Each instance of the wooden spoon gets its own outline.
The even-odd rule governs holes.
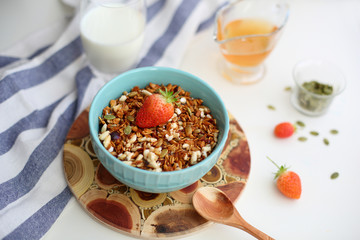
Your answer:
[[[245,231],[253,236],[258,239],[265,240],[272,240],[272,238],[249,224],[243,219],[231,201],[224,192],[216,188],[210,187],[203,187],[198,189],[193,196],[193,204],[197,212],[203,217],[208,220],[219,223],[239,228]]]

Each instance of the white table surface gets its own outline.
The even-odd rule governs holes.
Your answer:
[[[277,47],[266,61],[267,72],[264,80],[252,85],[235,85],[223,79],[217,70],[217,64],[220,57],[218,48],[212,40],[210,29],[197,35],[187,50],[180,68],[201,77],[219,92],[229,110],[237,119],[247,136],[251,153],[251,171],[247,185],[236,205],[237,209],[248,222],[276,239],[286,240],[321,239],[360,239],[360,179],[359,175],[360,163],[360,106],[360,0],[302,0],[290,1],[291,11],[289,22]],[[330,60],[342,69],[347,79],[347,86],[344,92],[336,98],[327,114],[320,117],[307,117],[296,111],[290,104],[290,93],[283,90],[285,86],[293,86],[292,69],[296,62],[305,58],[320,58]],[[76,200],[72,198],[56,222],[42,240],[97,239],[134,239],[110,229],[95,221],[84,211]],[[279,164],[285,163],[301,176],[303,191],[300,200],[291,200],[281,195],[277,190],[273,181],[274,166],[265,157],[269,156]],[[255,239],[241,230],[217,224],[184,238],[188,240],[207,239]],[[0,33],[5,31],[8,36],[0,38],[0,50],[10,45],[33,30],[42,27],[37,19],[25,26],[8,31],[9,25],[0,24]],[[299,129],[291,139],[276,139],[271,132],[277,123],[285,121],[295,122],[302,120],[307,126],[303,129]],[[60,15],[43,16],[49,17],[54,21],[64,13],[56,3],[49,4],[50,10]],[[9,7],[4,0],[0,0],[0,17]],[[335,180],[330,180],[330,175],[336,171],[341,175]],[[300,136],[308,136],[308,142],[300,142],[296,139]],[[320,136],[314,137],[308,133],[312,130],[320,131]],[[24,15],[18,14],[19,22],[11,23],[15,26],[24,20]],[[330,128],[339,130],[339,134],[335,136],[329,133]],[[327,147],[321,140],[325,137],[331,141]],[[266,107],[271,104],[277,109],[273,112]],[[46,0],[33,0],[35,5]],[[18,7],[17,12],[25,11],[24,7]],[[1,16],[2,22],[7,16]],[[8,14],[7,19],[14,18]]]

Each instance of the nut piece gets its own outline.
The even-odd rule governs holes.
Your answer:
[[[125,102],[127,98],[127,96],[123,95],[122,95],[119,100],[121,102]]]
[[[107,124],[106,123],[102,126],[101,131],[101,133],[104,133],[107,129]]]
[[[185,142],[182,146],[182,148],[187,149],[189,149],[190,145],[186,143]]]
[[[192,165],[196,164],[199,157],[201,156],[201,152],[199,151],[194,151],[191,156],[191,165]]]
[[[184,104],[186,103],[186,100],[183,96],[180,100],[181,103]]]
[[[158,147],[162,146],[163,143],[163,139],[161,137],[157,142],[155,146],[158,148]]]
[[[106,135],[108,136],[104,139],[103,144],[106,149],[108,149],[110,147],[111,137],[110,135]]]
[[[146,96],[148,96],[152,95],[152,93],[144,89],[145,90],[140,91]]]
[[[185,129],[185,133],[187,137],[192,137],[192,129],[191,125],[186,125]]]
[[[211,149],[212,149],[210,144],[205,145],[207,146],[202,147],[202,155],[206,158],[207,157],[207,153],[211,151]]]
[[[99,135],[99,139],[102,141],[104,141],[106,137],[108,137],[110,135],[110,131],[107,131],[103,132],[103,133]]]
[[[164,158],[168,153],[168,149],[164,149],[161,151],[160,158]]]

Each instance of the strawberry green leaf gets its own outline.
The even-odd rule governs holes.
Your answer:
[[[284,172],[285,173],[288,169],[289,168],[284,165],[279,166],[271,159],[267,156],[267,157],[278,169],[279,170],[275,173],[274,173],[275,175],[274,180],[281,176]]]
[[[166,87],[165,90],[166,91],[164,91],[160,89],[159,90],[159,91],[161,94],[165,99],[167,103],[172,103],[177,101],[177,98],[173,95],[175,94],[171,91],[168,91]]]

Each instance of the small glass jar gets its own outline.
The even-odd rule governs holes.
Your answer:
[[[331,63],[326,61],[314,59],[307,60],[304,60],[296,64],[293,71],[293,77],[296,85],[291,97],[291,101],[294,107],[300,112],[309,116],[319,116],[325,114],[334,98],[338,95],[345,89],[346,83],[344,75],[338,67]]]

